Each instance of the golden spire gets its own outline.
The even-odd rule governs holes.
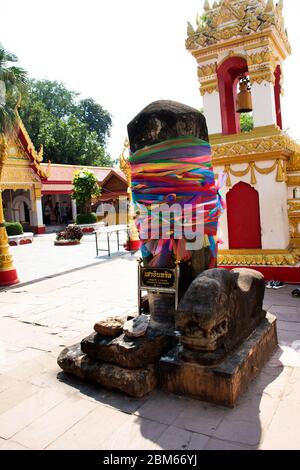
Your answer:
[[[270,12],[274,10],[274,5],[273,0],[268,0],[266,6],[265,10],[266,12]]]
[[[208,0],[205,0],[204,5],[204,11],[209,11],[210,9],[210,5]]]

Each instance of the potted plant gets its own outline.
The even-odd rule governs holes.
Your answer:
[[[69,225],[64,231],[60,232],[57,233],[55,242],[53,243],[57,246],[66,246],[79,245],[83,236],[83,232],[82,232],[81,228],[75,225]]]

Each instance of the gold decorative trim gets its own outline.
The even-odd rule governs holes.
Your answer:
[[[264,82],[265,81],[271,83],[275,86],[275,78],[274,71],[270,70],[262,69],[264,70],[259,70],[253,71],[249,70],[249,74],[251,82],[260,84]]]
[[[288,188],[289,187],[299,187],[300,185],[300,175],[298,176],[288,176],[287,181]]]
[[[245,46],[244,49],[247,51],[258,49],[267,46],[269,46],[269,42],[268,39],[263,39],[259,42],[255,43]]]
[[[274,125],[263,126],[255,128],[251,131],[242,133],[226,135],[220,134],[211,134],[209,137],[210,141],[213,145],[238,142],[242,141],[246,141],[250,139],[257,138],[270,137],[275,136],[282,135],[282,131],[280,129],[277,125],[273,124]]]
[[[292,246],[290,249],[284,250],[220,250],[218,256],[218,264],[222,266],[296,266],[300,260],[300,249]]]
[[[219,90],[218,83],[217,81],[214,81],[210,82],[206,82],[202,84],[201,85],[200,90],[201,96],[203,96],[208,93],[211,94],[214,92],[218,92]]]
[[[49,160],[48,165],[46,172],[43,168],[42,169],[41,163],[43,159],[43,145],[41,145],[39,152],[36,151],[34,146],[28,133],[21,119],[19,118],[18,126],[25,137],[27,146],[26,150],[30,154],[33,159],[33,165],[35,170],[39,177],[43,179],[47,179],[49,176],[50,169],[51,163]]]
[[[213,139],[211,139],[214,159],[227,157],[262,153],[281,152],[287,156],[289,156],[295,152],[296,144],[291,138],[284,134],[274,135],[268,137],[258,138],[250,138],[254,135],[249,132],[249,138],[245,137],[247,140],[230,141],[221,143],[213,143]],[[231,139],[235,139],[235,136],[231,136]]]
[[[241,178],[242,177],[247,176],[250,171],[251,173],[251,184],[256,186],[257,182],[255,171],[262,175],[268,175],[272,173],[277,167],[276,182],[286,182],[287,180],[286,167],[285,163],[280,160],[276,160],[272,166],[268,168],[259,168],[255,162],[250,162],[245,170],[236,171],[232,169],[231,165],[225,165],[224,172],[227,176],[226,182],[227,188],[232,186],[230,175]]]
[[[198,78],[201,79],[206,78],[210,76],[215,75],[217,72],[217,66],[216,61],[215,63],[211,63],[200,67],[198,67]]]
[[[288,201],[288,211],[289,215],[294,214],[292,213],[299,212],[300,210],[300,200],[291,199],[289,200]]]

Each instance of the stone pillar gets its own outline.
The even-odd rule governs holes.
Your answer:
[[[203,140],[208,141],[208,132],[205,117],[197,110],[176,102],[168,101],[159,101],[152,103],[140,112],[128,125],[128,133],[131,151],[133,153],[145,147],[157,144],[173,138],[185,136],[193,136]],[[149,293],[149,302],[151,318],[151,326],[162,331],[174,331],[175,323],[175,315],[174,296],[170,294],[157,294]],[[180,296],[183,295],[195,277],[201,272],[208,268],[210,259],[210,253],[209,248],[204,248],[193,252],[191,261],[180,263]],[[146,257],[143,264],[146,266],[149,261]],[[163,268],[167,266],[159,266]]]
[[[77,213],[77,205],[76,200],[72,199],[71,198],[72,211],[72,215],[73,221],[76,221]]]
[[[253,83],[251,91],[252,97],[253,106],[253,110],[254,128],[262,127],[263,126],[276,125],[277,123],[275,104],[274,86],[272,82],[264,81],[261,83]]]

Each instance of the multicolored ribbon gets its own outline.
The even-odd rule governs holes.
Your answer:
[[[211,147],[207,142],[193,137],[187,136],[172,139],[140,150],[131,155],[129,160],[131,168],[133,202],[135,206],[135,210],[140,213],[137,223],[142,244],[142,255],[146,257],[152,255],[151,265],[157,267],[166,267],[173,255],[178,260],[187,260],[192,257],[187,244],[191,235],[201,231],[208,237],[212,255],[212,263],[216,255],[216,245],[214,237],[216,236],[218,227],[218,220],[225,207],[220,191],[224,181],[223,176],[216,183],[212,166]],[[181,225],[185,235],[180,239],[175,235]],[[170,214],[169,208],[174,206],[178,209]],[[199,227],[199,217],[202,221],[203,226]]]

